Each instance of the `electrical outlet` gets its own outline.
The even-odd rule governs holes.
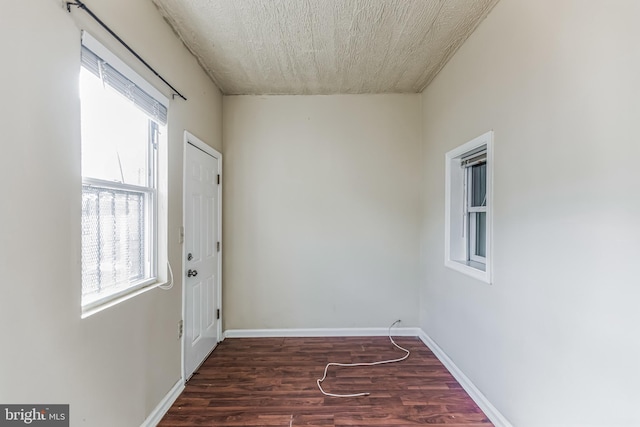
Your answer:
[[[178,326],[179,331],[179,335],[178,339],[181,339],[183,335],[183,320],[180,320]]]

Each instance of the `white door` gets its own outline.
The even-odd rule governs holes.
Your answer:
[[[184,358],[185,381],[189,379],[218,343],[220,336],[220,285],[219,202],[219,154],[191,135],[187,133],[185,155],[185,181],[184,212],[185,216],[184,279]]]

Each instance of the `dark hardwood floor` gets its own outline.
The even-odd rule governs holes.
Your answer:
[[[346,338],[273,338],[227,339],[220,344],[187,384],[186,388],[162,420],[159,426],[336,426],[412,426],[424,424],[442,424],[450,427],[491,426],[489,420],[427,347],[416,337],[394,337],[398,344],[411,351],[410,357],[402,362],[371,367],[331,368],[323,386],[326,392],[341,393],[371,392],[370,396],[351,398],[325,397],[317,388],[316,379],[321,378],[326,362],[368,362],[401,357],[405,354],[391,345],[388,337],[350,337]]]

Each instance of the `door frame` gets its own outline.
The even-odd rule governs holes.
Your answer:
[[[182,215],[183,219],[180,231],[180,239],[182,247],[181,274],[184,279],[186,252],[186,246],[184,241],[186,217],[186,193],[187,175],[188,171],[187,166],[187,153],[188,145],[191,145],[215,158],[217,162],[218,172],[221,178],[220,182],[217,186],[218,207],[217,218],[218,240],[221,246],[218,254],[217,277],[217,299],[219,307],[214,307],[214,309],[220,309],[220,318],[217,325],[218,343],[223,340],[222,329],[223,312],[222,307],[222,256],[223,252],[222,231],[222,154],[185,129],[183,143],[183,188]],[[183,279],[182,284],[182,336],[180,340],[181,348],[181,366],[182,382],[185,383],[188,379],[186,375],[185,356],[185,345],[184,320],[186,317],[186,288]]]

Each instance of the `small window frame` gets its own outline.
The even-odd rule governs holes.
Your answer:
[[[465,211],[467,215],[466,222],[468,232],[466,238],[467,242],[466,246],[467,250],[466,259],[481,264],[486,264],[486,238],[485,241],[485,256],[478,255],[476,251],[477,245],[476,233],[477,229],[477,214],[481,213],[485,213],[485,223],[486,221],[487,203],[486,196],[483,203],[478,206],[474,205],[473,201],[474,187],[475,184],[472,169],[476,165],[464,167],[465,179],[466,185],[465,189],[467,194],[465,198],[466,200],[466,209]],[[480,161],[477,165],[486,165],[486,158]]]
[[[492,277],[492,225],[493,181],[493,131],[489,131],[446,153],[445,162],[445,266],[486,283],[490,284]],[[483,206],[471,206],[473,179],[471,172],[471,166],[463,164],[464,160],[475,156],[479,156],[484,151],[487,157],[479,162],[486,164],[486,201]],[[475,215],[480,212],[485,212],[485,233],[485,257],[480,256],[476,253]]]

